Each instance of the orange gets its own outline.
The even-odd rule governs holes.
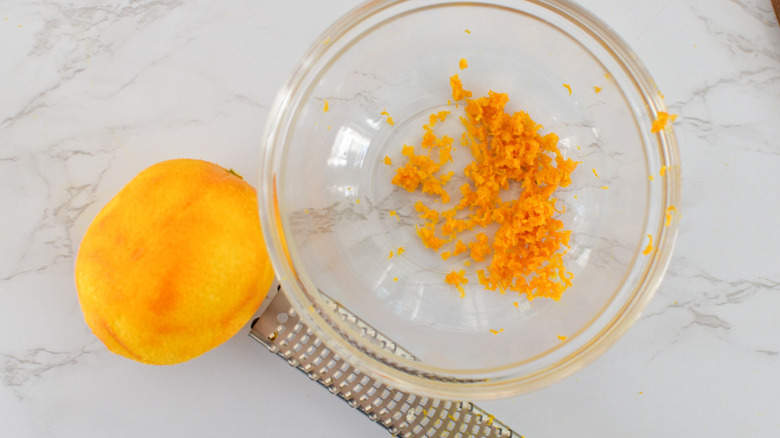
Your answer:
[[[86,232],[79,249],[75,269],[76,285],[85,320],[96,336],[113,352],[144,363],[163,365],[184,362],[220,345],[238,332],[257,310],[273,281],[273,272],[262,237],[256,191],[233,171],[205,161],[186,159],[176,159],[155,164],[138,174],[99,212]]]

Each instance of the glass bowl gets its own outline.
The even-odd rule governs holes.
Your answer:
[[[264,139],[261,178],[261,219],[277,277],[293,306],[328,346],[370,375],[399,388],[427,396],[455,399],[484,399],[504,397],[531,391],[571,374],[605,351],[636,319],[660,283],[670,257],[676,233],[680,194],[679,156],[671,126],[651,134],[651,124],[665,107],[650,75],[623,41],[593,15],[569,1],[539,0],[454,1],[422,0],[414,1],[375,1],[362,5],[331,26],[312,46],[278,95],[269,117]],[[453,113],[438,129],[459,140],[462,104],[457,109],[451,100],[450,76],[457,73],[476,98],[492,90],[509,94],[508,111],[524,110],[547,132],[557,133],[562,154],[579,162],[570,185],[555,193],[565,211],[557,216],[572,233],[564,263],[575,279],[559,301],[485,290],[474,278],[485,263],[464,264],[466,254],[446,260],[422,245],[415,228],[423,223],[412,205],[419,199],[431,202],[429,195],[408,192],[391,184],[404,144],[419,144],[430,114],[444,109]],[[334,300],[415,356],[401,357],[381,348],[328,305]],[[468,279],[464,297],[443,280],[446,273],[463,268]],[[461,150],[450,167],[457,172],[467,159]],[[462,57],[469,61],[466,70],[458,67]],[[383,162],[386,155],[394,162],[391,167]]]

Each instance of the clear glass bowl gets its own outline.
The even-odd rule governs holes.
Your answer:
[[[571,374],[601,354],[633,323],[661,281],[673,248],[679,211],[667,222],[667,207],[678,205],[680,197],[679,156],[671,127],[651,134],[651,124],[666,106],[648,73],[625,43],[593,15],[569,1],[541,0],[452,1],[422,0],[414,1],[374,1],[357,8],[330,27],[310,49],[279,94],[270,115],[264,140],[261,188],[261,217],[278,279],[300,315],[331,348],[368,373],[402,389],[440,398],[480,399],[504,397],[533,390]],[[508,110],[525,110],[548,132],[557,133],[562,154],[580,162],[570,185],[556,194],[566,211],[558,216],[573,233],[564,261],[575,278],[559,302],[487,291],[475,279],[478,262],[466,268],[468,282],[464,299],[444,279],[446,272],[463,268],[464,255],[446,260],[422,245],[414,229],[422,223],[411,205],[425,196],[400,189],[390,183],[404,144],[419,144],[429,113],[445,109],[453,111],[441,131],[460,139],[459,108],[447,104],[451,96],[449,77],[457,72],[476,97],[492,90],[509,94]],[[382,350],[340,318],[326,303],[329,296],[414,355],[417,360],[404,359]],[[460,170],[468,157],[456,154],[454,169]],[[651,234],[655,250],[643,254]],[[461,72],[457,64],[464,57],[470,66]],[[401,256],[387,257],[399,247],[406,248]],[[383,164],[384,156],[392,157],[393,167]],[[396,124],[387,124],[384,109]]]

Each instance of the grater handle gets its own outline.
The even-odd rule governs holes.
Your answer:
[[[464,401],[453,401],[436,399],[401,391],[376,380],[358,370],[327,347],[300,318],[289,302],[284,292],[279,289],[262,315],[253,321],[250,336],[295,367],[377,423],[384,427],[394,436],[406,438],[467,438],[523,438],[508,427],[472,403]],[[331,302],[341,315],[364,328],[363,332],[373,336],[381,345],[397,354],[411,358],[409,354],[337,303]]]

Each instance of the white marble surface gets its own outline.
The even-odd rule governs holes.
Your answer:
[[[257,181],[259,139],[272,97],[310,42],[331,22],[357,4],[354,0],[319,2],[167,0],[4,0],[0,5],[0,373],[0,437],[268,436],[385,437],[384,431],[250,340],[244,331],[219,348],[185,364],[171,367],[142,366],[108,352],[83,323],[73,281],[74,254],[91,219],[126,181],[153,162],[184,156],[206,159],[237,169],[250,181]],[[577,375],[531,395],[480,404],[528,438],[577,436],[582,437],[731,436],[772,437],[780,433],[780,237],[776,227],[780,213],[780,31],[769,0],[582,0],[582,4],[611,25],[642,58],[676,114],[684,178],[683,216],[677,248],[665,280],[639,322],[610,351]]]

